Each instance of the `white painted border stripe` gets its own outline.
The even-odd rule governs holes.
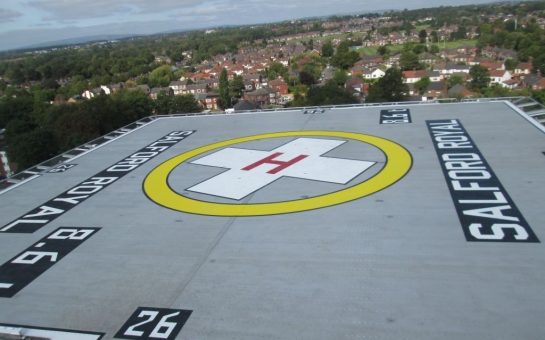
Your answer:
[[[82,153],[77,155],[74,157],[66,160],[59,164],[69,163],[85,155],[90,152],[98,149],[112,142],[144,127],[158,120],[154,119],[144,124],[140,125],[132,130],[124,134],[118,136],[101,144]],[[42,176],[43,175],[39,174],[28,178],[23,180],[19,183],[12,185],[4,190],[0,191],[0,195],[1,195],[19,186],[27,183],[32,180]]]
[[[509,101],[504,101],[505,104],[511,108],[520,115],[527,120],[533,125],[538,128],[541,132],[545,133],[545,126],[544,126],[535,119],[531,117],[526,113],[516,106],[516,105]]]
[[[77,332],[41,329],[28,327],[16,327],[0,326],[0,334],[24,337],[39,337],[58,340],[99,340],[102,336],[98,334],[91,334],[87,333]]]

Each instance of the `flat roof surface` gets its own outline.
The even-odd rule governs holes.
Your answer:
[[[226,115],[159,118],[40,176],[0,193],[0,334],[32,334],[57,339],[382,339],[535,339],[545,338],[545,252],[541,241],[545,240],[545,132],[506,102],[344,108]]]

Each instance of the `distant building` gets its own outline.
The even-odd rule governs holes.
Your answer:
[[[378,79],[384,77],[385,73],[384,71],[378,68],[370,69],[364,68],[361,74],[365,79]]]
[[[235,112],[246,111],[251,110],[255,110],[260,108],[259,106],[252,102],[245,100],[241,100],[235,104],[234,107],[233,106]]]
[[[169,87],[155,87],[150,90],[150,92],[149,96],[154,100],[156,100],[161,92],[163,92],[168,96],[173,96],[173,90]]]
[[[173,94],[176,95],[180,95],[184,94],[187,88],[188,82],[187,80],[184,80],[180,81],[171,81],[169,85],[169,87],[173,90]]]
[[[276,92],[278,96],[280,96],[288,94],[288,85],[281,79],[274,79],[269,82],[269,86]]]
[[[499,85],[503,87],[508,87],[504,85],[504,82],[511,80],[512,76],[510,72],[506,70],[493,70],[491,71],[490,72],[490,83],[491,85],[495,84]]]
[[[243,99],[256,105],[260,107],[266,106],[276,102],[275,97],[275,93],[271,89],[267,88],[261,88],[254,91],[244,93]]]
[[[403,76],[405,84],[406,83],[414,83],[418,81],[427,76],[427,71],[425,70],[417,70],[413,71],[403,71]]]

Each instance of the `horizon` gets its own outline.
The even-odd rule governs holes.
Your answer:
[[[396,10],[438,7],[443,5],[454,6],[490,4],[498,1],[488,0],[457,0],[449,2],[445,0],[432,0],[424,4],[420,1],[411,0],[400,6],[398,2],[390,0],[383,1],[371,0],[355,5],[346,0],[339,1],[332,4],[321,0],[312,2],[311,9],[308,1],[300,0],[286,4],[274,4],[261,0],[238,2],[230,0],[208,0],[199,2],[192,0],[185,0],[180,3],[174,0],[157,0],[152,5],[147,2],[122,0],[113,4],[105,0],[98,0],[91,3],[81,0],[71,1],[70,6],[61,0],[30,0],[22,3],[15,0],[8,0],[0,6],[0,52],[21,49],[44,48],[63,41],[83,39],[99,36],[116,36],[125,37],[179,32],[229,26],[257,25],[292,20],[341,15],[358,14]],[[237,11],[237,16],[225,15],[229,11]],[[65,43],[74,44],[78,42]]]

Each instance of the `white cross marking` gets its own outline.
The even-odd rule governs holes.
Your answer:
[[[346,141],[309,138],[300,138],[270,151],[253,150],[233,148],[226,148],[191,162],[193,164],[225,168],[229,170],[187,189],[190,191],[239,200],[282,177],[290,177],[341,184],[345,184],[372,166],[375,162],[325,157],[320,157],[325,153],[347,142]],[[260,162],[268,157],[273,157],[275,162]],[[278,153],[282,154],[274,157]],[[280,163],[289,163],[284,165]]]

